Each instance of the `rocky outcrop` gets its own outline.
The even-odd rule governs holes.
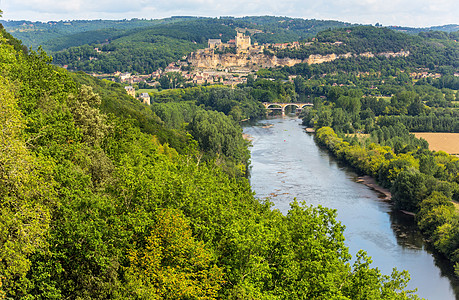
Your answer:
[[[200,50],[200,51],[192,53],[187,58],[189,64],[198,68],[215,69],[221,68],[240,67],[249,68],[253,69],[274,67],[291,66],[301,63],[318,64],[335,60],[341,58],[349,58],[355,56],[371,57],[378,56],[383,56],[388,58],[393,57],[405,57],[409,55],[409,51],[391,52],[387,52],[375,54],[368,52],[357,54],[348,53],[338,55],[333,53],[326,55],[310,55],[307,59],[279,58],[275,56],[271,56],[260,53],[256,53],[246,52],[234,54],[229,53],[225,54],[216,54],[212,51]]]
[[[411,52],[402,50],[403,51],[395,52],[385,52],[377,54],[379,56],[385,56],[386,58],[397,57],[406,57],[410,55],[410,53]]]
[[[191,54],[188,58],[188,63],[199,68],[207,68],[211,69],[233,67],[244,67],[252,68],[255,66],[258,68],[265,68],[283,66],[291,66],[303,62],[302,60],[298,59],[284,58],[280,59],[275,56],[270,56],[259,53],[249,53],[227,54],[217,54],[206,52],[197,52]]]

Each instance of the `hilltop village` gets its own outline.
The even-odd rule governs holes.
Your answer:
[[[209,39],[207,48],[196,51],[176,62],[170,63],[166,68],[157,70],[151,74],[143,75],[117,72],[113,74],[92,74],[93,76],[107,78],[118,81],[126,85],[126,92],[146,104],[151,104],[147,89],[158,88],[168,89],[195,85],[216,84],[235,86],[246,82],[248,74],[252,74],[256,80],[256,71],[262,68],[267,68],[287,66],[292,66],[300,63],[315,64],[332,61],[341,58],[348,58],[354,56],[372,57],[376,54],[369,52],[357,54],[348,53],[342,54],[330,54],[326,55],[312,54],[307,59],[279,58],[273,54],[280,49],[298,49],[309,46],[313,42],[297,42],[274,44],[264,44],[252,43],[251,38],[238,30],[236,37],[224,43],[221,39]],[[378,53],[377,55],[388,57],[405,57],[410,55],[409,51]],[[341,46],[343,42],[337,41],[332,45]]]
[[[143,82],[153,87],[163,86],[168,79],[171,85],[167,88],[173,88],[188,85],[217,84],[228,85],[234,86],[238,84],[246,82],[247,74],[254,73],[259,69],[264,68],[282,66],[291,66],[295,64],[305,62],[302,60],[286,58],[280,60],[268,50],[292,48],[298,48],[302,45],[306,47],[308,43],[301,43],[297,42],[278,44],[268,44],[260,45],[257,43],[252,44],[250,36],[246,36],[241,32],[237,32],[235,38],[224,43],[219,39],[209,39],[207,48],[196,51],[176,62],[170,63],[166,68],[157,70],[151,74],[144,75],[116,72],[112,74],[91,74],[94,76],[120,81],[122,83],[134,85]],[[338,55],[332,55],[322,56],[318,55],[312,59],[307,63],[319,63],[336,59]]]

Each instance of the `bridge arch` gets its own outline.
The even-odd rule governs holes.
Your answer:
[[[282,104],[284,103],[263,103],[266,109],[279,109],[283,108]]]
[[[282,115],[285,115],[285,108],[288,106],[295,106],[298,110],[302,110],[305,106],[313,106],[313,104],[311,103],[290,103],[270,102],[263,102],[264,107],[267,109],[272,110],[276,110],[281,109],[282,113]]]
[[[294,106],[298,109],[302,109],[303,108],[298,105],[299,104],[293,103],[286,103],[284,107],[285,108],[289,106]]]

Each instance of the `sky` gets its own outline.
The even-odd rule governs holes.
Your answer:
[[[426,27],[451,24],[459,24],[459,0],[233,0],[229,1],[219,0],[0,0],[0,8],[3,12],[3,20],[24,20],[37,21],[91,19],[128,19],[135,18],[158,19],[173,16],[199,16],[208,17],[231,16],[239,17],[244,16],[258,16],[262,15],[283,16],[308,19],[329,20],[335,20],[363,24],[375,24],[417,27]]]

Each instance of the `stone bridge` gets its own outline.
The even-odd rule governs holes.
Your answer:
[[[285,115],[285,108],[288,106],[294,106],[298,109],[296,110],[301,110],[306,106],[313,106],[313,103],[286,103],[272,102],[274,103],[268,102],[263,102],[263,104],[266,109],[273,110],[278,110],[280,109],[282,113],[282,115]]]

